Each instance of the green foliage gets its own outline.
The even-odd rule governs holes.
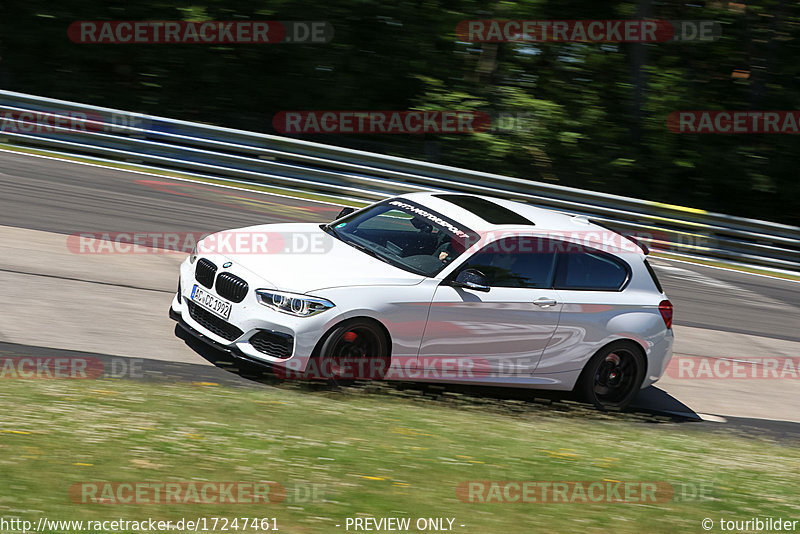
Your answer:
[[[800,183],[796,176],[795,137],[787,135],[678,135],[667,129],[666,120],[672,111],[697,109],[792,110],[800,105],[798,20],[800,5],[772,0],[744,8],[724,2],[700,6],[639,0],[610,3],[544,0],[479,2],[475,1],[423,0],[388,3],[376,0],[278,1],[261,4],[239,0],[209,0],[180,7],[155,0],[126,4],[88,0],[59,3],[45,0],[0,6],[0,86],[13,90],[271,133],[273,115],[282,110],[372,110],[451,109],[484,111],[496,118],[507,117],[506,126],[473,135],[307,136],[312,140],[424,159],[464,167],[747,216],[800,224]],[[93,45],[72,43],[67,37],[67,25],[76,20],[328,20],[337,32],[330,45]],[[640,14],[664,20],[717,20],[723,26],[722,38],[715,42],[634,44],[558,43],[462,43],[454,31],[459,21],[480,18],[549,19],[603,19],[636,18]]]

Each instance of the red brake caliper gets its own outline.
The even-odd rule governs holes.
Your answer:
[[[352,343],[357,339],[358,335],[354,332],[351,331],[346,333],[343,337],[344,341],[349,342],[347,343]]]

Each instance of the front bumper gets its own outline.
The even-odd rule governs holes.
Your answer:
[[[177,325],[185,332],[215,349],[226,353],[236,359],[245,361],[259,365],[269,370],[273,370],[273,365],[269,362],[264,361],[260,359],[253,358],[245,354],[234,345],[232,346],[219,343],[190,326],[183,318],[181,314],[170,307],[169,312],[169,318],[177,322]]]
[[[245,280],[249,285],[248,293],[240,303],[234,303],[227,321],[211,317],[217,324],[225,326],[224,332],[197,314],[199,306],[191,301],[192,288],[198,283],[195,277],[195,266],[187,261],[181,265],[179,288],[173,299],[169,316],[177,321],[184,330],[206,343],[237,357],[261,364],[267,367],[288,367],[292,369],[304,369],[326,326],[326,318],[318,316],[306,317],[294,317],[271,309],[259,303],[254,290],[268,286],[247,271],[232,267],[225,270]],[[287,340],[289,347],[277,356],[258,342],[258,335]],[[216,287],[208,291],[216,294]],[[217,259],[216,265],[224,264]],[[190,311],[190,304],[195,308]]]

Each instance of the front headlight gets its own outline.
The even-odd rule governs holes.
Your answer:
[[[322,312],[335,306],[333,303],[325,299],[274,290],[258,289],[256,292],[259,303],[276,310],[284,313],[300,317],[308,317]]]

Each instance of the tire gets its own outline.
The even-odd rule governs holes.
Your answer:
[[[579,380],[578,389],[584,400],[593,404],[597,409],[611,411],[623,411],[637,395],[643,382],[646,371],[646,358],[640,347],[633,342],[627,341],[617,341],[606,346],[593,356],[584,369]]]
[[[383,380],[391,362],[389,342],[385,333],[379,324],[369,319],[351,319],[339,324],[328,334],[315,357],[310,360],[306,375],[308,379],[325,380],[332,385],[348,385],[359,379],[374,380]]]

